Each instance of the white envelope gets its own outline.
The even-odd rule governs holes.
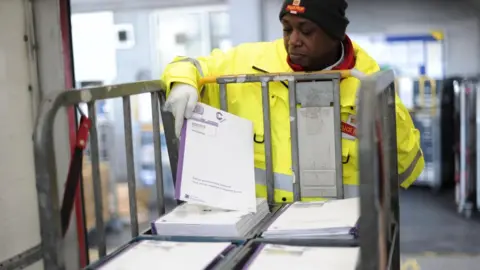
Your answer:
[[[180,200],[222,209],[250,212],[256,212],[255,179],[254,164],[253,123],[247,120],[204,104],[199,103],[195,109],[193,117],[185,122],[181,135],[177,177],[176,197]]]

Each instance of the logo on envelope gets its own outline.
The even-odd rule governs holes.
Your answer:
[[[226,120],[221,112],[217,112],[216,115],[217,120],[220,122],[220,123],[225,121]]]

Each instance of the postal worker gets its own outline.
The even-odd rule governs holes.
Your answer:
[[[285,0],[278,15],[283,29],[283,39],[267,42],[246,43],[237,46],[225,52],[217,49],[207,56],[196,58],[178,57],[165,68],[162,78],[167,87],[167,98],[166,107],[174,114],[176,132],[178,137],[185,118],[191,117],[196,103],[201,102],[219,108],[219,89],[217,84],[209,84],[199,88],[199,81],[202,77],[241,74],[261,74],[285,72],[336,70],[353,70],[365,74],[371,74],[379,71],[379,66],[369,55],[346,35],[346,29],[349,22],[345,15],[347,4],[345,0]],[[293,201],[292,182],[288,89],[285,84],[279,82],[270,84],[270,96],[274,179],[275,177],[275,202]],[[250,120],[254,123],[255,152],[256,182],[257,197],[266,197],[265,174],[260,172],[265,169],[265,157],[262,137],[264,133],[263,128],[262,99],[260,84],[230,84],[228,88],[228,106],[229,112]],[[421,173],[424,167],[424,160],[420,145],[420,134],[414,125],[407,109],[397,97],[396,102],[396,115],[399,181],[401,186],[406,188],[412,184]],[[345,197],[358,197],[358,161],[357,140],[353,134],[342,136],[343,179]],[[341,79],[340,92],[341,118],[343,123],[355,128],[356,104],[356,93],[361,81],[353,76]],[[316,200],[322,198],[302,198],[302,200]]]

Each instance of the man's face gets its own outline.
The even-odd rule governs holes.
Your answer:
[[[310,20],[289,14],[286,14],[281,21],[283,28],[283,35],[285,47],[291,61],[295,64],[301,65],[304,69],[313,69],[317,66],[324,64],[325,60],[330,58],[329,55],[335,50],[338,43],[324,32],[321,28]]]

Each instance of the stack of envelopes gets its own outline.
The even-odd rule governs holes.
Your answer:
[[[196,236],[219,237],[228,237],[241,238],[245,237],[268,215],[269,211],[268,203],[265,199],[257,198],[257,213],[251,213],[229,210],[217,209],[210,207],[196,204],[186,203],[179,206],[169,213],[163,216],[152,223],[152,233],[164,236]]]
[[[343,270],[355,270],[358,261],[359,251],[359,247],[305,247],[282,245],[277,245],[268,244],[261,245],[247,263],[244,269],[253,270],[259,269],[260,270],[268,269],[285,270],[295,269],[312,270],[322,269]]]
[[[358,197],[353,199],[335,200],[320,202],[296,202],[290,205],[279,215],[262,235],[265,238],[311,239],[317,238],[336,239],[352,239],[357,236],[357,224],[360,214]]]
[[[116,256],[104,263],[99,269],[104,270],[132,270],[155,269],[175,269],[196,270],[205,269],[216,261],[221,255],[225,255],[234,247],[231,243],[227,242],[204,243],[198,242],[175,242],[163,241],[145,240],[134,244]]]

